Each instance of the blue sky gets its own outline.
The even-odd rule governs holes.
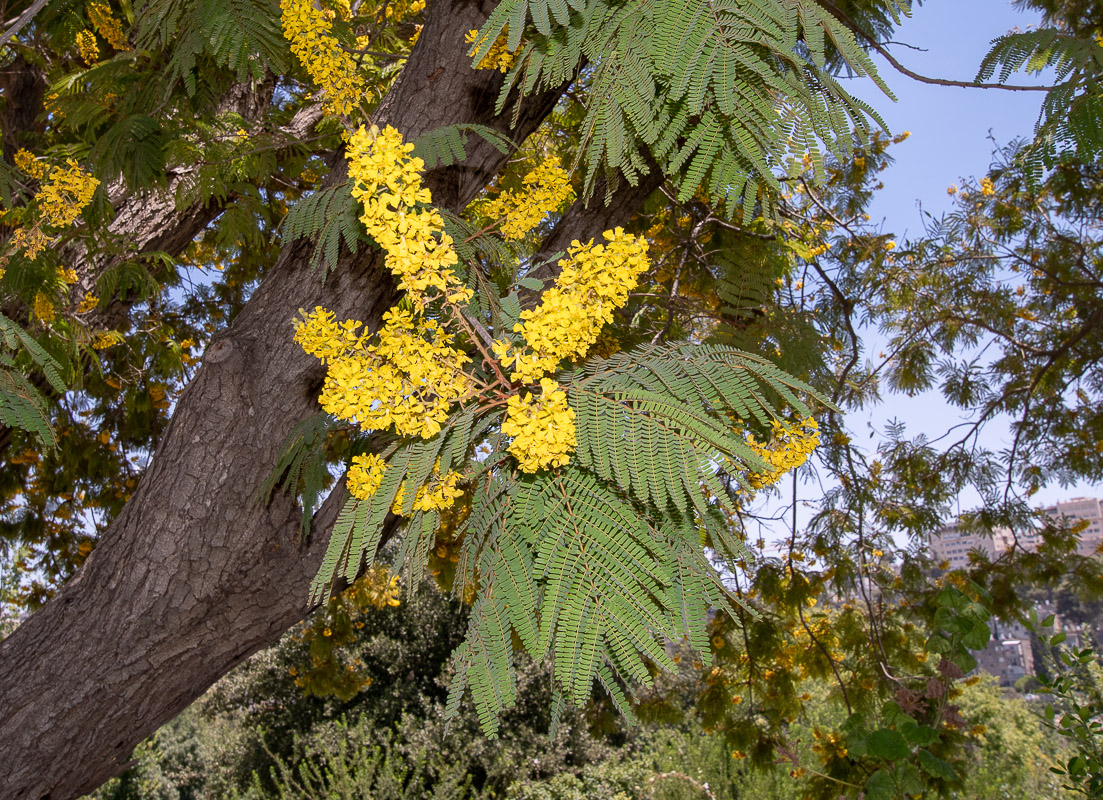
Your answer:
[[[910,131],[911,139],[891,149],[898,163],[884,173],[885,189],[877,196],[872,213],[875,219],[884,218],[885,228],[901,235],[921,231],[920,207],[936,214],[949,208],[946,187],[962,176],[983,174],[991,160],[993,145],[990,135],[1001,145],[1017,137],[1031,137],[1043,93],[953,88],[920,83],[897,72],[882,57],[874,55],[881,75],[899,99],[894,104],[867,81],[851,80],[849,88],[879,110],[893,134]],[[926,76],[967,81],[972,80],[993,39],[1015,28],[1025,29],[1040,22],[1039,14],[1018,12],[1007,0],[926,0],[896,33],[896,40],[922,50],[898,45],[891,47],[894,56],[909,69]],[[1040,82],[1027,75],[1018,75],[1014,81],[1019,84]]]

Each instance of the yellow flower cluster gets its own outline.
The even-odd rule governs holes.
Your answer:
[[[120,23],[112,14],[109,6],[105,3],[93,2],[88,5],[87,10],[89,18],[98,32],[110,45],[113,49],[120,52],[129,51],[130,47]]]
[[[507,25],[475,69],[486,70],[496,69],[503,73],[508,72],[515,62],[520,48],[516,51],[510,52],[507,45],[508,35],[508,27]],[[478,40],[478,30],[469,30],[465,35],[465,42],[470,43],[474,46],[469,50],[468,55],[473,57],[485,40]]]
[[[91,293],[86,293],[80,302],[76,310],[76,313],[86,313],[96,308],[99,303],[99,297]]]
[[[384,460],[378,456],[373,454],[355,456],[347,473],[347,483],[348,491],[355,497],[362,500],[366,500],[373,496],[379,487],[386,467]]]
[[[760,489],[773,484],[787,472],[802,466],[819,443],[818,423],[812,417],[806,417],[792,424],[786,424],[780,421],[774,420],[770,443],[763,444],[756,441],[753,435],[747,434],[746,442],[759,456],[771,466],[770,471],[761,473],[749,473],[746,477],[748,484],[754,489]]]
[[[524,311],[514,330],[524,336],[529,350],[512,352],[501,342],[495,343],[495,353],[505,366],[514,366],[513,380],[531,381],[555,370],[563,358],[581,358],[597,340],[602,327],[612,320],[613,310],[624,304],[639,275],[648,268],[646,239],[625,233],[620,227],[603,233],[606,244],[572,242],[565,260],[560,261],[561,273],[554,287],[544,292],[541,305],[535,309]]]
[[[33,313],[35,317],[43,322],[50,323],[55,317],[55,308],[49,297],[44,292],[38,292],[35,296],[33,306]]]
[[[994,183],[989,177],[985,176],[980,181],[981,194],[986,197],[992,196],[996,194]]]
[[[356,333],[363,323],[353,320],[347,320],[342,323],[336,323],[334,313],[318,305],[311,315],[299,310],[303,315],[302,322],[297,321],[294,339],[306,353],[315,356],[324,364],[328,361],[345,357],[348,351],[358,348],[365,342],[367,337]]]
[[[342,48],[330,31],[330,23],[326,13],[309,0],[281,0],[281,21],[285,37],[291,44],[291,50],[299,59],[315,83],[323,90],[326,113],[348,116],[357,105],[364,92],[363,81],[354,58]]]
[[[81,210],[90,202],[99,182],[73,160],[68,160],[68,170],[56,166],[51,173],[48,182],[36,195],[36,200],[48,225],[60,227],[71,225],[79,215]]]
[[[48,171],[48,167],[45,163],[38,161],[34,155],[29,151],[21,148],[14,155],[14,162],[16,167],[32,178],[40,180],[45,177]]]
[[[405,2],[392,3],[387,3],[385,11],[385,15],[388,20],[397,21],[404,20],[417,14],[425,10],[426,5],[425,0],[414,0]]]
[[[121,343],[125,340],[121,333],[117,331],[100,331],[95,333],[91,345],[93,349],[98,350],[106,349]]]
[[[452,302],[466,302],[472,292],[461,284],[451,269],[458,261],[451,238],[444,233],[441,214],[428,206],[432,196],[421,184],[422,160],[409,155],[412,149],[395,129],[361,128],[348,137],[349,172],[353,180],[352,194],[363,206],[362,222],[386,253],[386,262],[414,304],[415,312],[394,308],[384,314],[384,324],[373,344],[358,331],[362,323],[353,320],[337,323],[333,314],[320,306],[297,323],[295,339],[306,351],[330,365],[319,400],[326,411],[342,419],[358,422],[365,431],[393,427],[401,435],[418,435],[428,439],[440,431],[453,403],[471,392],[471,378],[461,369],[471,359],[453,344],[453,337],[437,320],[424,315],[430,287]]]
[[[374,125],[369,129],[362,127],[350,136],[347,158],[353,185],[352,193],[364,209],[361,219],[368,232],[386,253],[386,267],[399,278],[399,288],[407,292],[417,307],[423,308],[429,287],[445,294],[450,302],[464,302],[471,298],[471,291],[461,285],[451,269],[458,261],[451,237],[443,231],[443,219],[438,210],[424,206],[431,202],[431,194],[421,183],[422,159],[410,155],[414,145],[403,142],[401,134],[390,125],[380,131]]]
[[[50,237],[41,229],[45,226],[60,227],[71,225],[93,196],[100,182],[70,159],[68,170],[56,166],[50,174],[48,182],[40,188],[35,197],[41,216],[32,227],[16,229],[11,240],[13,251],[23,249],[27,258],[33,260],[49,245]],[[23,158],[26,165],[25,172],[31,174],[30,169],[38,170],[37,162],[32,163],[34,158],[28,153]]]
[[[353,587],[360,596],[356,599],[376,608],[395,607],[400,605],[399,575],[390,575],[384,567],[375,566],[355,583]]]
[[[76,34],[76,45],[81,58],[86,64],[91,65],[95,63],[99,60],[99,51],[95,36],[90,30],[82,30]]]
[[[824,764],[829,764],[833,761],[840,760],[847,757],[848,752],[846,735],[832,732],[825,733],[817,726],[812,734],[817,743],[812,745],[811,750],[819,755]]]
[[[298,324],[295,339],[309,353],[329,361],[329,368],[319,400],[324,410],[341,419],[358,422],[364,430],[381,430],[393,425],[400,435],[419,435],[427,439],[439,432],[453,403],[470,391],[470,378],[461,370],[469,357],[452,345],[452,337],[435,320],[416,317],[410,312],[394,309],[387,312],[376,344],[370,345],[354,332],[362,323],[351,321],[336,325],[331,312],[319,307]]]
[[[21,249],[25,251],[25,256],[33,261],[44,250],[51,239],[37,226],[31,228],[20,228],[15,231],[10,242],[14,252]]]
[[[521,240],[541,222],[546,214],[558,210],[573,194],[570,184],[570,176],[560,165],[558,158],[552,156],[522,179],[522,189],[518,191],[511,190],[503,192],[485,206],[484,211],[490,219],[505,218],[499,230],[506,239]]]
[[[575,413],[568,405],[566,394],[553,379],[543,378],[540,382],[542,393],[538,399],[533,393],[526,392],[523,398],[517,394],[509,398],[506,418],[502,424],[502,434],[513,438],[509,450],[518,460],[519,468],[525,472],[534,472],[547,467],[557,467],[565,465],[576,444]]]
[[[435,473],[430,477],[430,482],[418,488],[412,506],[412,510],[426,512],[446,510],[451,507],[456,499],[462,496],[463,492],[457,485],[462,476],[459,472],[450,471],[443,476]],[[404,503],[404,494],[407,484],[403,482],[400,486],[392,505],[392,512],[401,516]]]

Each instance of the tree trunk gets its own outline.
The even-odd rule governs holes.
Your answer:
[[[276,462],[281,443],[298,422],[315,412],[324,371],[293,343],[291,321],[297,309],[322,305],[375,327],[397,296],[377,251],[348,256],[325,281],[308,267],[310,245],[291,242],[231,326],[212,341],[196,374],[184,392],[152,462],[131,499],[77,575],[53,599],[0,644],[0,793],[3,797],[63,800],[85,793],[122,770],[132,747],[185,707],[234,665],[276,638],[305,614],[307,592],[337,511],[337,492],[316,516],[313,541],[301,547],[294,542],[300,513],[293,498],[280,492],[263,508],[251,499]],[[438,0],[404,72],[375,115],[375,123],[395,125],[408,139],[446,123],[477,122],[505,129],[505,120],[492,117],[500,74],[470,69],[462,32],[479,26],[493,6],[493,1]],[[438,205],[459,211],[504,164],[504,157],[488,144],[472,141],[469,158],[460,165],[431,172],[425,179]],[[527,99],[513,138],[521,141],[554,106],[558,91]],[[623,223],[629,211],[596,208],[578,224],[581,231]],[[327,186],[345,179],[343,160],[327,179]]]

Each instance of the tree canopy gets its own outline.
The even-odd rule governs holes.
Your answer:
[[[515,651],[553,663],[553,719],[599,687],[627,717],[638,688],[673,660],[663,643],[685,639],[704,664],[716,658],[717,691],[768,684],[765,723],[721,715],[733,744],[767,753],[781,746],[780,725],[800,704],[791,669],[833,679],[851,718],[852,759],[827,766],[817,792],[864,785],[869,793],[955,785],[952,750],[964,740],[950,690],[988,634],[987,615],[1017,609],[1023,576],[1099,583],[1096,562],[1070,557],[1072,533],[1050,525],[1045,544],[935,583],[918,546],[897,548],[898,532],[920,538],[937,526],[963,485],[979,487],[985,502],[970,524],[1023,531],[1035,524],[1024,496],[1048,482],[1100,477],[1098,427],[1100,45],[1087,8],[1041,3],[1050,27],[998,39],[976,80],[1005,85],[1016,71],[1054,68],[1035,139],[1008,149],[990,174],[958,190],[958,209],[914,241],[897,242],[868,227],[864,209],[893,142],[874,110],[848,93],[840,74],[863,75],[887,91],[870,58],[911,10],[900,2],[507,0],[502,3],[183,1],[122,4],[58,2],[11,9],[4,55],[0,197],[3,201],[0,525],[6,608],[36,609],[0,645],[4,737],[16,797],[77,796],[119,771],[133,746],[230,668],[336,594],[379,578],[376,552],[412,592],[427,571],[472,607],[465,638],[454,652],[449,714],[470,696],[488,735],[516,698]],[[882,383],[899,392],[937,387],[959,407],[1015,417],[1015,442],[1008,453],[983,452],[971,431],[949,449],[896,435],[875,455],[854,446],[840,412],[875,399]],[[804,464],[815,447],[831,485],[808,531],[792,530],[785,558],[765,558],[744,525],[749,500]],[[861,326],[883,328],[893,351],[881,364],[863,360]],[[824,591],[862,600],[864,615],[812,609]],[[898,548],[903,565],[893,574],[882,557]]]

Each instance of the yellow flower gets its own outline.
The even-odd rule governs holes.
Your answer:
[[[110,45],[115,50],[121,52],[130,50],[130,46],[119,22],[112,14],[108,4],[94,2],[89,4],[87,9],[89,18],[98,32]]]
[[[377,608],[396,607],[400,605],[400,596],[399,576],[389,574],[385,568],[376,565],[354,584],[357,599],[361,599],[369,605]],[[357,624],[362,628],[362,623]]]
[[[491,219],[502,218],[501,233],[507,239],[521,240],[538,225],[548,213],[558,210],[573,194],[567,172],[561,168],[558,158],[552,156],[522,178],[522,189],[505,191],[484,206],[484,213]]]
[[[34,298],[33,309],[33,313],[35,317],[43,322],[48,323],[52,321],[55,317],[55,309],[53,304],[49,297],[42,292],[38,292]]]
[[[770,442],[766,444],[759,443],[753,435],[747,434],[746,442],[771,468],[768,472],[756,473],[749,473],[744,477],[752,489],[760,489],[775,483],[787,472],[802,465],[819,443],[818,423],[810,416],[791,424],[775,421]]]
[[[470,358],[452,344],[453,337],[434,320],[417,317],[407,311],[392,309],[384,314],[384,323],[375,344],[369,345],[366,337],[355,333],[362,323],[350,320],[336,325],[332,312],[319,307],[299,324],[295,338],[305,351],[330,363],[319,400],[324,410],[341,419],[358,422],[364,430],[383,430],[393,425],[400,435],[416,435],[428,438],[438,433],[456,401],[471,392],[470,378],[461,370]]]
[[[993,181],[987,176],[981,179],[980,184],[981,191],[984,197],[993,196],[995,193],[995,189]]]
[[[399,278],[399,288],[406,291],[419,311],[428,302],[430,288],[443,295],[451,302],[466,302],[473,295],[456,277],[452,269],[458,262],[451,237],[444,233],[443,219],[438,210],[423,207],[431,201],[430,191],[421,185],[422,159],[411,156],[413,144],[404,143],[400,133],[389,125],[381,131],[373,126],[369,129],[362,127],[348,137],[347,157],[350,176],[353,182],[352,195],[362,204],[361,222],[385,252],[387,268]]]
[[[442,476],[434,472],[428,483],[418,488],[412,503],[412,510],[426,512],[446,510],[451,507],[456,499],[462,496],[463,492],[457,485],[463,475],[454,471],[450,471]],[[392,512],[398,515],[403,514],[404,495],[407,485],[404,481],[400,486],[392,505]]]
[[[626,233],[619,227],[603,234],[606,244],[571,242],[566,259],[560,261],[561,272],[554,287],[544,292],[541,305],[535,309],[523,311],[514,330],[524,336],[528,348],[511,354],[503,360],[503,366],[514,366],[513,379],[528,382],[554,371],[563,358],[582,358],[597,340],[603,326],[611,321],[614,309],[624,304],[640,273],[648,267],[646,240]]]
[[[300,310],[302,320],[296,320],[294,340],[302,347],[305,352],[318,358],[324,363],[343,356],[350,351],[361,346],[364,338],[355,332],[363,323],[351,319],[337,325],[334,313],[318,305],[310,314]]]
[[[91,293],[86,293],[80,302],[76,310],[77,313],[85,313],[96,308],[99,302],[99,298]]]
[[[19,228],[14,232],[11,241],[12,251],[24,250],[27,258],[34,261],[50,242],[50,238],[43,233],[37,226],[29,229]]]
[[[77,48],[81,58],[86,64],[91,65],[95,63],[99,60],[99,52],[97,43],[94,34],[88,30],[83,30],[77,33],[75,41]]]
[[[101,331],[95,333],[91,345],[93,349],[100,350],[106,349],[120,343],[124,340],[122,335],[116,331]]]
[[[526,392],[523,397],[518,395],[510,396],[507,405],[507,415],[502,424],[502,434],[513,438],[508,450],[517,458],[519,467],[523,472],[533,472],[549,467],[559,467],[565,465],[576,444],[575,413],[568,405],[566,394],[553,379],[544,378],[540,381],[542,395],[538,398],[532,393]]]
[[[363,81],[353,56],[341,48],[340,44],[330,31],[330,21],[325,12],[313,4],[312,0],[281,0],[281,22],[285,37],[291,44],[291,50],[299,59],[313,80],[323,90],[326,113],[347,116],[356,108],[364,91]]]
[[[347,474],[347,484],[350,494],[362,500],[368,499],[375,494],[381,482],[386,466],[385,462],[379,456],[372,454],[355,456]]]
[[[73,160],[68,160],[68,168],[55,167],[50,173],[48,183],[40,189],[35,198],[48,225],[63,227],[73,224],[82,209],[90,202],[99,182]]]
[[[14,155],[14,162],[16,167],[32,178],[41,180],[46,174],[48,170],[48,166],[42,162],[38,161],[32,153],[25,149],[20,149]]]
[[[43,227],[57,227],[68,226],[74,222],[83,208],[91,199],[99,182],[70,159],[68,169],[56,167],[50,172],[48,181],[41,186],[35,197],[38,208],[38,218],[32,227],[16,229],[11,240],[13,251],[24,250],[26,258],[33,260],[46,248],[51,238],[43,231]],[[22,156],[25,171],[33,175],[40,174],[39,167],[30,154]]]
[[[485,56],[481,59],[475,69],[486,70],[496,69],[503,73],[508,72],[515,62],[517,54],[521,48],[512,52],[508,50],[508,26],[506,26]],[[472,58],[485,41],[478,39],[478,31],[473,29],[468,31],[465,35],[465,42],[473,45],[468,54]]]

